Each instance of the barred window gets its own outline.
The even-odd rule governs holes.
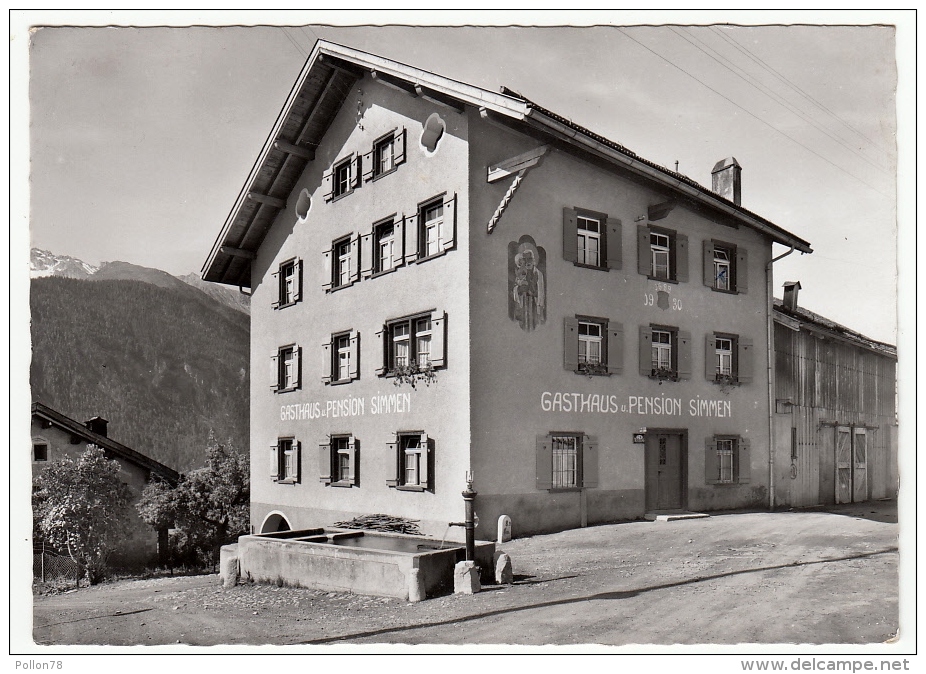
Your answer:
[[[569,488],[578,486],[578,458],[579,454],[577,437],[572,435],[562,436],[553,435],[552,440],[553,461],[552,480],[553,488]]]

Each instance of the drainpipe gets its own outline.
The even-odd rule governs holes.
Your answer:
[[[767,321],[767,370],[769,418],[769,511],[775,510],[775,478],[774,471],[775,449],[775,425],[774,421],[775,409],[774,368],[774,342],[773,299],[773,274],[772,267],[773,263],[793,253],[795,249],[792,245],[788,251],[770,260],[766,266]]]

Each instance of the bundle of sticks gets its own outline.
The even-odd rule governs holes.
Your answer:
[[[356,517],[348,521],[336,522],[333,526],[351,529],[357,529],[417,535],[421,535],[417,520],[383,514],[370,514]]]

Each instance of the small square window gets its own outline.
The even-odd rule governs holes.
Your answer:
[[[40,462],[46,462],[48,459],[48,447],[47,443],[33,443],[33,461]]]

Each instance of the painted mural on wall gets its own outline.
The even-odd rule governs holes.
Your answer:
[[[544,323],[546,318],[546,289],[545,285],[546,267],[546,254],[544,248],[538,247],[532,237],[524,235],[516,242],[508,243],[508,294],[509,318],[518,323],[523,330],[532,331],[539,325]]]

